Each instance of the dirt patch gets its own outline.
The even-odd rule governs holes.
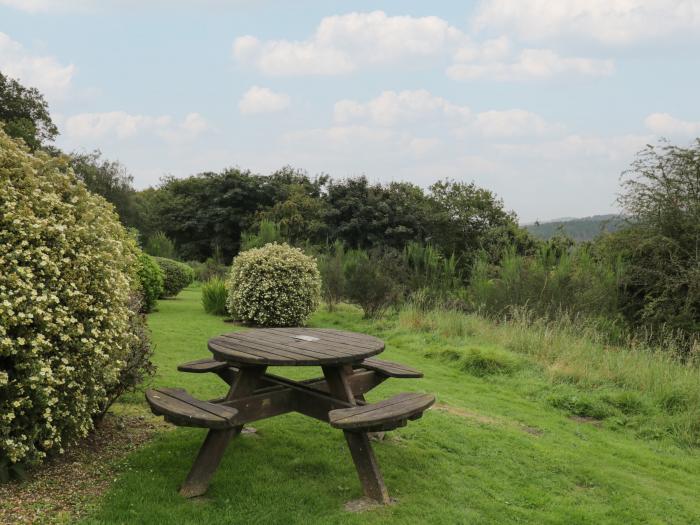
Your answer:
[[[29,479],[25,481],[14,481],[0,485],[0,523],[7,524],[42,523],[66,523],[75,521],[86,514],[114,480],[117,472],[116,461],[145,443],[158,431],[171,427],[158,419],[144,416],[128,416],[109,414],[94,432],[71,448],[62,456],[53,458],[29,473]]]
[[[348,512],[359,513],[371,510],[384,506],[375,500],[368,498],[360,498],[360,499],[347,502],[344,505],[344,510]],[[396,499],[391,498],[389,505],[396,503]]]
[[[527,433],[538,437],[544,435],[544,431],[543,430],[536,427],[532,427],[527,425],[520,425],[521,430],[522,430]]]
[[[483,424],[497,426],[506,426],[516,428],[531,435],[539,437],[543,435],[544,431],[541,429],[513,421],[487,416],[461,408],[443,404],[437,404],[433,406],[437,410],[473,420]]]
[[[598,419],[592,417],[586,416],[570,415],[569,419],[579,423],[588,424],[597,427],[602,427],[602,421]]]
[[[474,420],[481,423],[492,425],[502,425],[503,422],[495,418],[476,413],[465,409],[444,404],[437,404],[433,406],[437,410],[446,412],[450,414]]]

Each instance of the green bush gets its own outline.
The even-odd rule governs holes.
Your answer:
[[[594,318],[602,315],[614,320],[618,311],[620,266],[617,262],[597,258],[584,246],[561,252],[551,241],[541,247],[534,256],[523,256],[508,248],[504,253],[499,267],[491,266],[484,256],[477,258],[471,277],[468,292],[471,309],[498,317],[511,314],[515,308],[524,307],[535,317],[555,319],[563,314]]]
[[[285,244],[272,243],[260,248],[252,249],[241,253],[234,259],[228,284],[229,293],[227,304],[229,311],[234,318],[249,323],[264,326],[295,326],[302,325],[318,306],[320,299],[321,280],[315,259],[306,255],[300,250]]]
[[[145,253],[141,253],[138,258],[138,265],[137,270],[140,283],[140,288],[142,293],[141,310],[144,314],[152,311],[156,304],[157,299],[161,296],[164,290],[164,274],[157,262],[152,257]]]
[[[337,304],[342,300],[345,290],[345,285],[344,262],[345,250],[342,241],[336,241],[331,248],[329,253],[322,255],[319,259],[319,267],[322,278],[322,293],[327,305],[329,311],[334,311]]]
[[[103,198],[93,195],[75,178],[65,157],[51,158],[43,153],[33,155],[13,141],[0,129],[0,302],[0,478],[23,465],[37,463],[51,453],[57,453],[93,428],[93,417],[103,412],[118,384],[130,353],[148,345],[134,328],[135,314],[130,307],[133,293],[138,288],[136,272],[136,246],[122,226],[112,208]]]
[[[365,318],[378,318],[392,305],[400,304],[402,292],[399,282],[401,277],[396,275],[403,272],[402,260],[390,253],[369,253],[362,251],[349,251],[346,259],[344,271],[346,278],[346,293],[349,300],[363,308]]]
[[[194,281],[194,270],[186,264],[170,259],[159,257],[154,257],[163,273],[164,277],[164,282],[163,291],[161,297],[173,297]]]
[[[203,283],[215,277],[225,279],[225,278],[230,270],[231,269],[215,259],[210,257],[204,263],[197,261],[187,261],[186,264],[192,268],[194,272],[194,276],[195,280]]]
[[[227,309],[226,305],[228,294],[225,281],[222,279],[217,277],[213,277],[202,285],[202,301],[204,309],[207,313],[215,315],[223,316],[227,314]]]

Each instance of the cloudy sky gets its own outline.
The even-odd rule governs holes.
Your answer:
[[[44,92],[61,133],[58,145],[66,150],[100,148],[107,157],[124,162],[139,188],[155,185],[164,173],[179,176],[236,166],[266,174],[286,164],[339,178],[363,174],[373,181],[408,180],[425,187],[442,178],[471,181],[493,190],[525,221],[612,212],[621,172],[640,148],[663,137],[685,146],[700,133],[700,0],[524,0],[355,2],[243,0],[0,0],[0,70]]]

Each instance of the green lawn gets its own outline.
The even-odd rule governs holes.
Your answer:
[[[344,511],[343,503],[361,497],[360,486],[341,432],[295,413],[255,423],[259,433],[240,437],[232,443],[206,497],[194,501],[182,499],[177,493],[206,431],[181,428],[159,434],[155,440],[126,459],[115,483],[86,523],[283,523],[446,523],[592,523],[700,523],[700,456],[696,449],[683,449],[669,439],[643,440],[625,426],[576,421],[547,400],[566,385],[555,384],[541,366],[479,337],[479,333],[465,336],[460,343],[472,351],[496,352],[506,362],[515,364],[508,373],[480,375],[451,363],[445,350],[461,351],[435,335],[405,330],[392,318],[374,323],[362,320],[357,310],[347,307],[334,314],[319,312],[311,321],[314,326],[336,327],[378,335],[388,343],[381,358],[411,365],[426,372],[423,380],[390,380],[369,395],[371,400],[410,390],[436,393],[438,405],[418,421],[393,432],[374,446],[391,494],[398,503],[357,514]],[[160,301],[159,311],[150,316],[158,372],[151,384],[183,387],[199,398],[215,397],[226,390],[217,377],[177,373],[176,364],[209,355],[205,343],[210,336],[237,328],[203,312],[198,288],[189,288],[174,300]],[[142,391],[126,396],[115,410],[146,408]],[[320,374],[319,369],[279,369],[275,372],[295,378]]]

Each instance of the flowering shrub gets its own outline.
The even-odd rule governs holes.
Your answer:
[[[85,186],[76,180],[65,158],[51,158],[43,153],[32,154],[9,138],[0,127],[0,316],[0,466],[36,463],[51,452],[62,452],[65,446],[92,429],[94,416],[103,410],[109,391],[117,384],[131,349],[141,344],[131,325],[133,318],[129,303],[132,292],[137,288],[135,270],[137,248],[105,200],[88,192]]]
[[[137,271],[140,283],[140,290],[142,295],[141,310],[144,314],[150,312],[155,306],[157,300],[164,291],[164,274],[160,267],[152,257],[145,253],[141,253],[138,257],[138,262]]]
[[[261,248],[253,249],[243,252],[234,259],[228,284],[229,292],[227,304],[229,311],[235,319],[262,326],[294,326],[303,325],[309,316],[318,306],[320,299],[321,280],[315,259],[306,255],[300,250],[285,244],[272,243]]]
[[[164,289],[160,297],[174,297],[187,286],[193,282],[194,278],[194,270],[186,264],[170,259],[159,257],[154,257],[164,274]]]

